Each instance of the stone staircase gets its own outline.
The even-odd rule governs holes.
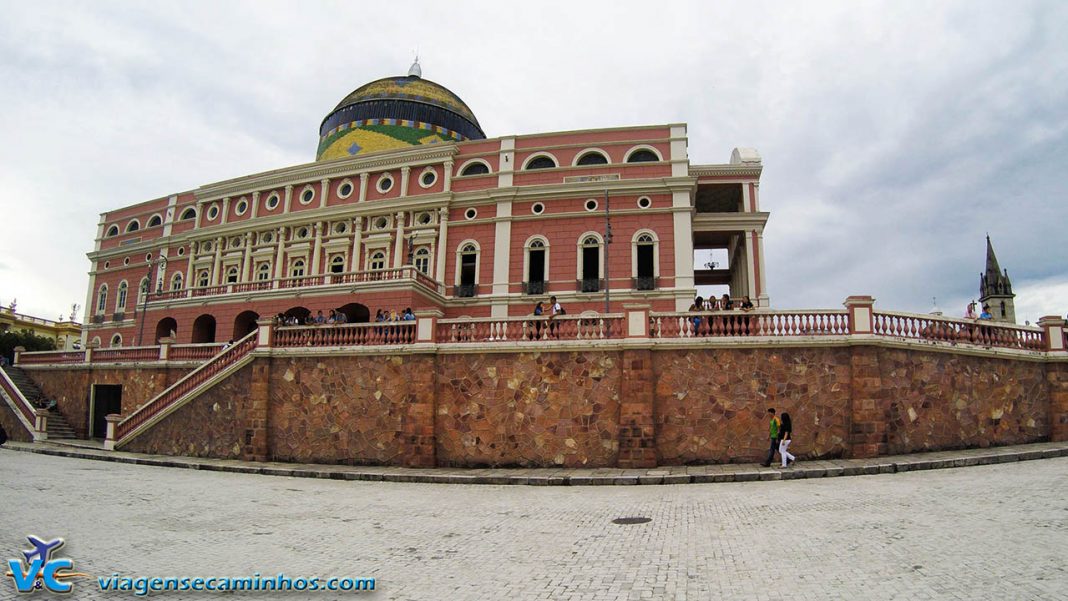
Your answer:
[[[20,367],[7,365],[2,367],[3,370],[23,395],[34,407],[41,408],[47,407],[48,399],[40,389],[28,376]]]
[[[1,368],[27,400],[36,408],[46,408],[49,402],[48,398],[20,367],[7,365]],[[61,413],[55,410],[48,411],[46,431],[49,439],[76,439],[77,435],[69,423]]]

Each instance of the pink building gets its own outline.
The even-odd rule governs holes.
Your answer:
[[[300,316],[333,309],[344,312],[350,322],[372,321],[377,310],[412,310],[449,317],[528,316],[536,303],[554,294],[570,313],[621,311],[624,304],[643,303],[655,311],[688,310],[700,285],[728,286],[733,298],[749,295],[757,307],[768,307],[762,236],[768,217],[759,204],[760,157],[754,150],[738,148],[724,164],[694,164],[688,154],[686,124],[670,124],[486,138],[472,111],[448,89],[422,78],[416,63],[407,76],[386,78],[364,85],[345,98],[321,123],[317,161],[215,183],[103,213],[92,253],[84,338],[106,347],[153,344],[172,333],[180,344],[238,339],[254,329],[256,320],[284,313]],[[725,250],[729,261],[715,270],[695,267],[695,251]]]

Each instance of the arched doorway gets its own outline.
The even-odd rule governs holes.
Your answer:
[[[177,336],[177,323],[175,319],[167,316],[159,321],[156,327],[154,340],[157,345],[161,338]]]
[[[249,310],[241,313],[235,318],[232,339],[237,340],[256,330],[257,326],[256,322],[259,318],[259,314],[253,311]]]
[[[215,336],[216,332],[216,319],[211,315],[205,314],[198,317],[193,323],[192,338],[192,343],[214,343],[216,340]]]
[[[370,317],[369,308],[362,304],[358,303],[349,303],[337,309],[347,317],[348,323],[366,323],[370,321]]]
[[[308,309],[301,306],[297,306],[286,310],[283,314],[286,318],[295,317],[300,324],[304,324],[307,318],[312,312]]]

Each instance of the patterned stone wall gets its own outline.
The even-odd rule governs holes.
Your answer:
[[[31,366],[23,366],[25,372],[41,389],[46,396],[56,399],[58,408],[80,438],[88,438],[90,393],[92,384],[122,384],[122,415],[128,415],[189,372],[191,368],[183,367],[156,368],[152,367],[123,368],[109,367],[74,367],[67,369],[36,369]]]
[[[1068,440],[1068,363],[1047,364],[1046,375],[1049,390],[1050,406],[1051,440],[1056,441],[1063,441]]]
[[[764,461],[769,446],[767,407],[791,413],[794,429],[792,452],[799,457],[840,457],[847,451],[850,403],[850,348],[791,348],[780,349],[731,349],[669,350],[654,352],[655,394],[655,417],[660,465]]]
[[[170,414],[150,429],[118,450],[154,454],[237,459],[242,457],[242,447],[248,426],[246,417],[250,412],[248,393],[251,383],[252,365],[247,365],[226,379]]]
[[[885,349],[880,354],[879,361],[884,405],[887,412],[887,455],[929,450],[1018,444],[1049,439],[1050,432],[1046,369],[1044,363],[969,356],[956,354]]]
[[[32,442],[32,435],[23,425],[14,411],[3,398],[0,398],[0,423],[10,440],[21,442]]]
[[[391,356],[370,356],[277,358],[271,363],[269,386],[268,435],[271,458],[281,461],[424,466],[433,466],[433,434],[434,358],[428,355],[395,355]]]
[[[438,393],[435,425],[438,466],[547,466],[586,467],[615,466],[618,453],[621,377],[620,353],[612,352],[566,352],[441,355],[438,359]]]

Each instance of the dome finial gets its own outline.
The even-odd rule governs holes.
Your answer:
[[[419,58],[417,52],[414,61],[408,72],[408,76],[421,78],[421,68],[419,64]]]

